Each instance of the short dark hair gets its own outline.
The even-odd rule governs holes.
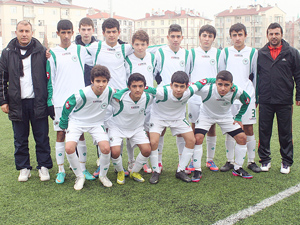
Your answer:
[[[136,31],[132,37],[132,44],[136,41],[134,40],[139,40],[143,42],[147,41],[146,42],[148,45],[149,43],[149,35],[143,30],[140,30]]]
[[[176,24],[172,24],[172,26],[171,24],[168,31],[168,35],[170,35],[171,32],[181,32],[182,34],[182,29],[180,25]]]
[[[32,31],[32,25],[29,21],[25,20],[21,20],[23,21],[19,21],[16,26],[16,31],[19,24],[21,24],[25,26],[29,25],[31,28]]]
[[[92,26],[93,30],[94,28],[94,24],[92,20],[93,19],[87,18],[89,17],[85,17],[81,19],[79,23],[79,28],[82,26]]]
[[[228,71],[226,70],[222,70],[224,71],[221,71],[217,74],[216,79],[216,80],[220,79],[224,81],[230,81],[231,83],[233,82],[233,78],[232,74]]]
[[[177,82],[176,83],[184,84],[188,85],[189,81],[189,77],[188,76],[185,72],[182,71],[178,71],[174,73],[171,78],[171,83]]]
[[[283,34],[283,30],[280,24],[275,22],[276,23],[272,23],[268,26],[267,31],[267,33],[268,35],[268,31],[269,29],[273,29],[280,28],[281,32],[281,34]]]
[[[105,77],[109,82],[111,75],[110,77],[110,73],[107,67],[99,65],[96,65],[92,68],[91,73],[91,81],[93,82],[96,77]]]
[[[215,27],[214,27],[211,25],[204,25],[200,28],[199,33],[199,35],[200,37],[202,33],[206,32],[214,35],[214,38],[216,38],[216,31]]]
[[[60,20],[57,25],[57,31],[60,32],[62,30],[72,30],[73,32],[73,25],[71,21],[66,19],[62,19],[64,20]]]
[[[131,74],[129,78],[127,84],[128,82],[128,87],[130,87],[133,81],[141,81],[145,84],[143,85],[146,86],[146,82],[145,78],[142,74],[138,73],[135,73]]]
[[[116,27],[119,32],[120,28],[120,25],[118,21],[119,20],[117,20],[113,18],[109,18],[105,20],[102,25],[102,31],[105,32],[106,28],[111,29],[111,28],[115,28]]]
[[[231,37],[231,34],[233,31],[238,32],[244,30],[245,36],[247,35],[247,31],[245,25],[241,23],[238,23],[234,24],[230,27],[229,34]]]

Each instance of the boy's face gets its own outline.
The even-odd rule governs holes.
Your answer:
[[[177,32],[171,32],[167,37],[169,44],[170,48],[173,49],[179,48],[182,40],[183,40],[183,37],[181,32],[179,32],[175,31]]]
[[[133,44],[132,47],[133,45],[134,50],[134,54],[139,58],[144,58],[146,53],[146,49],[147,49],[149,45],[146,41],[142,41],[138,39],[136,39]]]
[[[143,82],[141,81],[133,81],[129,87],[128,87],[130,91],[131,91],[130,96],[134,102],[135,101],[136,101],[140,99],[142,95],[145,88],[145,86]]]
[[[71,43],[71,39],[74,33],[74,31],[70,29],[66,30],[63,30],[57,31],[57,35],[59,36],[61,41],[61,45],[64,46],[68,47]]]
[[[103,32],[103,36],[105,37],[105,40],[108,45],[112,47],[116,45],[117,43],[118,38],[120,34],[120,31],[115,27],[113,28],[105,28],[105,32]]]
[[[95,77],[94,79],[95,80],[90,82],[93,84],[92,88],[95,94],[97,95],[101,95],[105,89],[108,83],[108,82],[107,78],[100,76],[99,77]]]
[[[220,96],[224,96],[230,91],[233,84],[232,82],[223,80],[221,79],[217,79],[216,82],[217,90]]]
[[[243,30],[241,30],[237,32],[236,31],[232,31],[230,35],[232,41],[235,48],[235,49],[240,50],[244,48],[245,44],[245,40],[247,36],[245,35],[245,31]]]
[[[176,98],[180,98],[182,97],[184,92],[186,91],[188,87],[185,83],[180,83],[174,82],[170,84],[170,86],[173,92],[173,94]]]
[[[201,48],[205,51],[211,50],[210,49],[214,40],[215,39],[214,34],[210,33],[209,33],[206,31],[202,32],[199,38],[201,46]]]
[[[79,29],[79,32],[81,36],[82,41],[85,43],[90,43],[91,41],[92,36],[94,32],[94,28],[92,26],[88,25],[81,25]]]

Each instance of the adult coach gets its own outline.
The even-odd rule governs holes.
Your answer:
[[[15,159],[16,169],[21,171],[17,181],[27,181],[31,175],[30,172],[31,169],[28,144],[28,139],[30,127],[29,122],[31,125],[33,134],[36,144],[36,149],[37,167],[41,181],[45,181],[50,179],[48,169],[52,168],[52,160],[50,154],[50,150],[48,132],[48,122],[47,93],[47,82],[45,49],[38,40],[32,37],[33,33],[31,24],[26,21],[21,21],[17,24],[16,31],[16,38],[12,39],[5,50],[4,49],[0,61],[0,100],[1,110],[8,115],[12,123],[14,133]]]
[[[293,163],[293,151],[292,128],[292,109],[293,99],[294,81],[296,84],[296,105],[300,106],[300,56],[297,50],[289,45],[286,41],[282,39],[283,35],[283,30],[279,23],[271,23],[267,30],[267,37],[269,41],[263,48],[258,51],[258,68],[259,80],[258,84],[259,118],[259,136],[260,144],[258,148],[258,152],[260,159],[261,167],[262,171],[268,171],[271,166],[270,147],[270,140],[272,133],[272,129],[274,114],[276,113],[280,146],[280,151],[282,158],[281,168],[280,172],[286,174],[290,173],[290,167]]]

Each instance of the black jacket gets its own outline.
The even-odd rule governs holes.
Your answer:
[[[293,97],[294,83],[296,83],[296,100],[299,101],[300,99],[300,57],[299,53],[296,49],[292,47],[284,40],[282,40],[282,48],[280,53],[275,60],[271,56],[268,42],[263,48],[258,51],[258,72],[258,103],[267,104],[293,104]]]
[[[0,105],[7,104],[9,105],[9,119],[13,121],[22,121],[22,115],[21,92],[20,86],[19,57],[17,53],[16,46],[17,38],[13,38],[10,42],[7,47],[3,50],[2,55],[0,59]],[[34,101],[34,114],[37,119],[46,117],[48,116],[47,107],[47,84],[46,65],[46,61],[47,61],[45,52],[46,50],[36,38],[31,38],[34,43],[34,49],[31,55],[31,68],[33,87],[35,96]]]

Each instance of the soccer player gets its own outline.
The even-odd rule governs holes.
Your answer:
[[[159,138],[162,132],[165,128],[170,127],[171,131],[174,136],[179,134],[184,138],[185,144],[179,163],[176,174],[176,178],[180,179],[186,182],[191,182],[191,178],[184,171],[194,151],[195,139],[191,126],[185,118],[186,104],[188,100],[194,93],[194,92],[199,90],[209,81],[205,79],[192,85],[188,86],[189,79],[186,73],[182,71],[176,71],[171,78],[171,84],[162,87],[154,88],[148,88],[147,91],[155,95],[155,101],[152,106],[150,122],[150,136],[151,150],[150,160],[153,172],[149,182],[152,184],[156,184],[159,180],[160,170],[158,166],[158,148]]]
[[[247,35],[246,27],[240,23],[232,25],[229,31],[230,37],[233,43],[233,46],[223,49],[220,56],[220,70],[229,70],[233,76],[233,82],[247,92],[251,98],[251,101],[246,112],[242,117],[242,122],[244,131],[247,136],[248,168],[257,173],[261,171],[260,167],[257,166],[254,160],[255,158],[255,154],[256,142],[253,130],[253,126],[256,122],[256,112],[255,97],[257,77],[257,54],[258,56],[257,49],[246,46],[245,42]],[[224,172],[233,169],[234,148],[235,140],[231,136],[227,134],[226,139],[226,147],[227,151],[226,155],[228,160],[224,166],[220,170]],[[241,106],[240,102],[236,100],[232,106],[232,113],[234,117]]]
[[[81,89],[67,99],[64,105],[61,118],[60,117],[59,127],[64,130],[67,129],[66,136],[66,145],[65,147],[68,160],[76,177],[74,188],[76,190],[81,190],[85,182],[85,176],[75,151],[78,142],[81,135],[85,132],[89,132],[101,150],[100,161],[101,166],[99,179],[105,187],[111,187],[112,185],[111,181],[106,177],[110,162],[110,152],[109,139],[105,128],[104,127],[104,116],[105,118],[107,108],[112,99],[112,97],[115,91],[107,85],[110,78],[110,74],[107,68],[103,66],[97,65],[91,71],[91,85]]]
[[[118,184],[125,184],[125,175],[122,164],[121,149],[122,140],[125,138],[129,139],[132,146],[137,145],[141,151],[137,157],[131,172],[130,173],[130,177],[139,182],[144,182],[143,177],[138,173],[146,163],[151,152],[151,149],[148,137],[144,129],[145,113],[149,105],[152,103],[153,97],[143,91],[146,85],[146,81],[144,76],[138,73],[133,73],[128,80],[128,89],[122,90],[113,95],[114,99],[111,103],[113,107],[114,115],[108,122],[111,151],[112,160],[113,164],[118,172],[117,179]]]
[[[64,183],[65,176],[64,161],[65,146],[64,142],[65,138],[65,132],[58,126],[63,106],[67,98],[76,91],[84,87],[84,66],[86,63],[89,56],[85,48],[71,43],[71,38],[74,32],[72,23],[68,20],[60,20],[57,25],[57,34],[61,39],[60,45],[50,50],[51,56],[48,60],[47,64],[48,86],[48,106],[54,106],[55,110],[54,130],[57,131],[56,146],[55,144],[56,154],[56,160],[58,165],[59,171],[56,179],[56,183],[60,184]],[[91,180],[95,179],[88,171],[85,166],[87,150],[84,137],[82,134],[77,146],[78,153],[80,156],[81,168],[85,175],[86,179]]]
[[[199,32],[199,36],[200,46],[196,48],[191,50],[189,54],[189,58],[191,67],[190,72],[190,81],[193,82],[206,78],[215,78],[218,72],[219,62],[219,58],[221,50],[211,47],[216,37],[216,29],[211,25],[205,25],[200,28]],[[215,124],[213,124],[207,133],[206,141],[207,145],[207,153],[206,166],[212,171],[218,171],[219,169],[215,164],[213,160],[214,158],[216,146],[216,137]],[[202,102],[201,96],[194,95],[189,99],[188,106],[188,110],[189,120],[192,124],[193,131],[195,128],[195,123],[198,119]],[[188,169],[193,170],[194,168],[191,161],[191,163]]]
[[[199,182],[202,176],[201,167],[202,149],[202,145],[204,137],[207,132],[213,124],[218,124],[221,128],[223,134],[226,133],[233,137],[236,141],[235,152],[235,159],[234,168],[232,172],[233,176],[240,176],[247,179],[254,177],[247,173],[242,167],[247,150],[246,143],[246,136],[242,128],[241,117],[246,111],[250,102],[250,98],[248,94],[240,88],[232,84],[233,77],[229,71],[224,70],[219,72],[216,78],[216,84],[205,85],[199,92],[195,92],[203,98],[203,103],[201,107],[200,115],[195,126],[195,136],[196,142],[194,152],[194,162],[195,170],[192,179],[193,182]],[[236,99],[240,101],[242,105],[239,111],[233,120],[231,110],[231,104]]]
[[[138,30],[132,37],[132,46],[135,52],[126,57],[125,65],[127,77],[134,73],[139,73],[144,76],[146,80],[147,86],[153,87],[154,77],[155,55],[152,53],[146,51],[149,45],[149,37],[146,32],[142,30]],[[128,171],[131,171],[134,163],[134,150],[131,146],[130,141],[127,141],[128,163]],[[149,131],[149,125],[151,105],[147,106],[146,114],[145,123],[144,125],[146,133]],[[143,167],[143,168],[146,173],[150,173],[153,171],[147,162]]]

